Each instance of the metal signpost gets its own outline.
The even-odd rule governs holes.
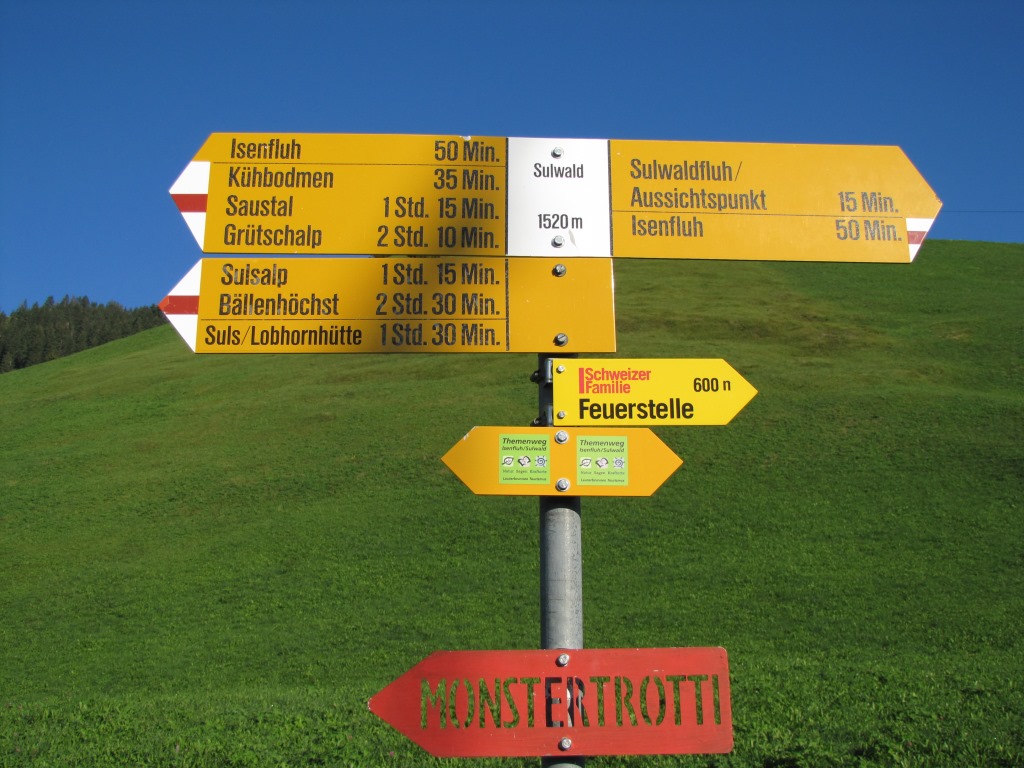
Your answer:
[[[440,757],[538,756],[546,767],[581,766],[586,755],[725,753],[733,744],[728,664],[724,648],[583,649],[581,496],[650,496],[683,463],[648,427],[728,424],[758,392],[723,359],[581,359],[578,354],[616,351],[611,257],[908,263],[914,259],[942,204],[899,147],[397,135],[220,133],[211,135],[172,186],[170,194],[203,252],[223,256],[200,259],[159,305],[191,349],[199,353],[536,352],[539,414],[531,426],[475,427],[443,456],[444,463],[476,494],[539,497],[541,650],[435,652],[370,699],[371,710],[429,752]],[[357,254],[365,258],[308,258]]]
[[[578,650],[584,647],[582,548],[582,502],[577,489],[572,496],[540,495],[539,502],[540,608],[540,645],[542,649]],[[538,415],[533,423],[547,427],[552,426],[552,358],[542,354],[538,358],[538,367],[532,378],[538,385]],[[542,766],[549,768],[579,768],[585,764],[577,744],[577,751],[562,750],[565,754],[558,757],[542,757]]]

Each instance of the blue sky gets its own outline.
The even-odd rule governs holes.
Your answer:
[[[520,0],[516,2],[287,0],[145,2],[0,0],[0,311],[71,294],[133,307],[159,302],[201,255],[167,190],[212,132],[406,133],[538,137],[900,145],[945,205],[929,238],[1024,242],[1024,2],[929,2],[685,2]]]

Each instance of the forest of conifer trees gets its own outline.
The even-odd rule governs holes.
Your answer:
[[[166,322],[160,310],[154,305],[128,310],[116,302],[101,304],[92,302],[86,297],[65,297],[57,302],[51,296],[42,305],[34,304],[30,307],[25,303],[8,315],[0,310],[0,374],[58,358],[140,332]]]

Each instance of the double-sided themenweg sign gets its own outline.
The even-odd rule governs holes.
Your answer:
[[[897,262],[912,261],[942,204],[899,147],[401,135],[219,133],[210,136],[171,188],[171,194],[202,249],[207,253],[536,256],[573,255],[653,258]]]
[[[554,421],[556,425],[610,426],[621,425],[657,426],[726,425],[757,394],[756,390],[723,359],[555,359],[553,366],[553,389]]]
[[[722,753],[732,751],[733,739],[727,654],[723,648],[624,649],[438,652],[430,655],[374,696],[368,704],[372,711],[428,752],[439,757],[573,756]]]
[[[683,462],[651,430],[642,428],[599,429],[589,428],[507,427],[475,427],[442,457],[442,461],[477,495],[592,496],[650,496]]]
[[[612,269],[609,260],[520,259],[452,256],[435,258],[206,258],[198,262],[159,305],[194,352],[238,353],[475,352],[533,352],[614,351],[615,333]]]

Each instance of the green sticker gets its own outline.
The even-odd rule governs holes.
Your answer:
[[[550,437],[545,434],[499,434],[499,484],[550,484]]]
[[[628,486],[628,437],[624,436],[594,437],[580,437],[577,441],[577,481],[579,485],[604,486]]]

